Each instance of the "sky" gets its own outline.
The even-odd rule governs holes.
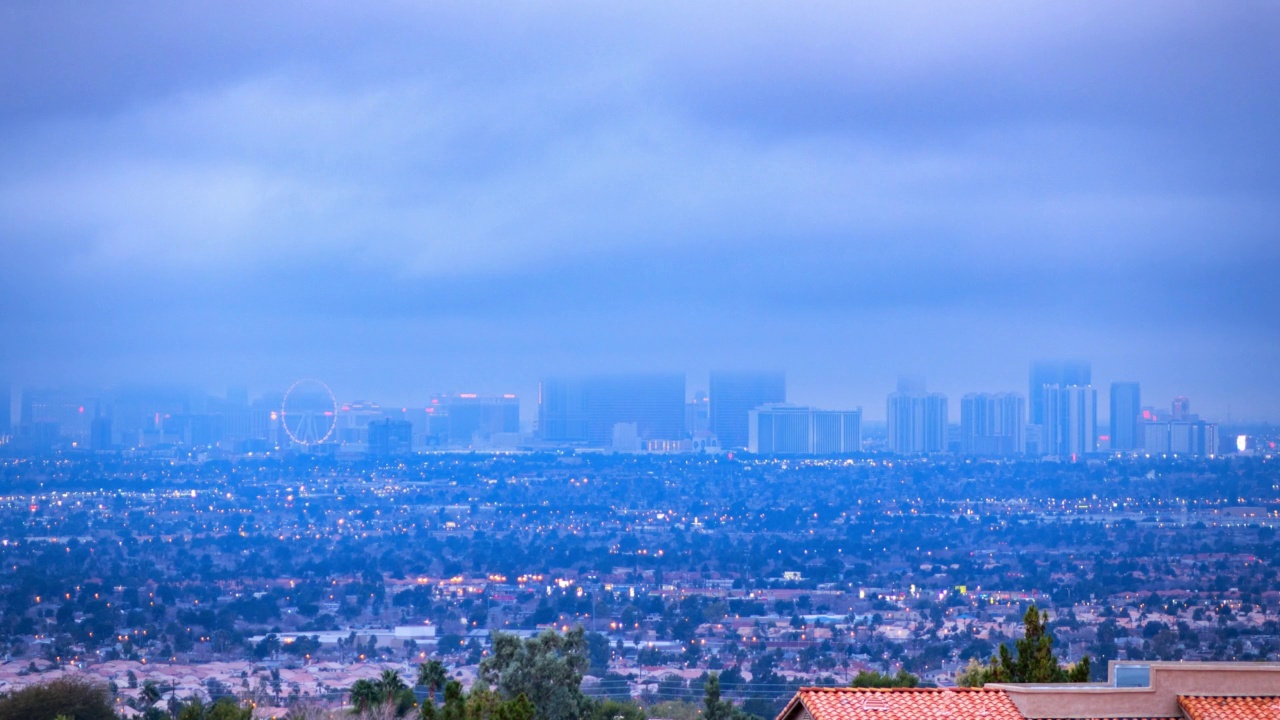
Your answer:
[[[785,369],[792,400],[830,408],[865,406],[868,419],[881,418],[898,374],[917,375],[955,398],[968,391],[1026,391],[1028,364],[1037,358],[1089,358],[1102,399],[1111,380],[1140,380],[1148,405],[1185,395],[1210,419],[1280,419],[1280,5],[1270,2],[736,3],[81,2],[41,1],[0,4],[0,382],[22,385],[180,383],[215,389],[239,383],[264,392],[301,377],[323,377],[342,398],[413,402],[444,390],[533,393],[542,374],[687,370],[692,392],[712,369]]]

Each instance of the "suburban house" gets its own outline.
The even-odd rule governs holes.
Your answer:
[[[778,720],[1164,720],[1280,720],[1280,663],[1156,662],[1111,662],[1106,683],[1059,684],[990,684],[983,688],[801,688],[779,716]]]

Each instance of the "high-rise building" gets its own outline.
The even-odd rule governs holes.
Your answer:
[[[747,447],[749,440],[749,411],[764,405],[786,402],[786,387],[785,374],[780,372],[712,372],[710,376],[709,397],[710,405],[709,430],[717,436],[721,447],[727,450]]]
[[[393,420],[389,418],[369,423],[367,428],[368,434],[368,451],[370,455],[377,457],[387,457],[409,453],[412,449],[413,426],[410,422],[403,420]]]
[[[253,402],[249,410],[249,440],[265,440],[270,447],[283,443],[287,444],[288,439],[282,428],[280,413],[283,403],[283,393],[263,395]]]
[[[1190,419],[1190,400],[1185,396],[1178,396],[1173,399],[1171,410],[1172,421],[1184,421]]]
[[[1168,422],[1172,419],[1168,411],[1151,406],[1142,407],[1141,416],[1141,422],[1145,423],[1154,422]]]
[[[850,411],[826,411],[782,403],[765,404],[749,411],[749,430],[748,451],[768,455],[830,455],[861,452],[861,409]]]
[[[851,411],[836,411],[816,410],[812,411],[812,452],[816,455],[848,454],[862,452],[862,411],[860,407]]]
[[[708,432],[710,427],[710,404],[708,392],[696,392],[691,402],[686,403],[685,424],[685,430],[688,435],[693,436]]]
[[[1170,435],[1168,422],[1146,422],[1141,425],[1141,430],[1143,442],[1143,449],[1147,454],[1156,455],[1162,455],[1170,453]]]
[[[1044,417],[1042,444],[1042,454],[1064,457],[1078,456],[1097,452],[1096,405],[1096,389],[1091,386],[1073,386],[1048,386],[1042,389]]]
[[[192,391],[176,387],[145,386],[120,388],[111,393],[108,413],[112,419],[113,436],[124,446],[150,446],[179,442],[185,430],[179,427],[183,424],[178,419],[193,413]]]
[[[1127,452],[1140,449],[1143,445],[1143,439],[1139,434],[1142,412],[1140,386],[1138,382],[1112,382],[1110,389],[1110,450]]]
[[[1009,456],[1023,453],[1025,449],[1025,402],[1021,395],[1011,393],[981,394],[966,394],[961,400],[961,450],[964,454],[983,456]]]
[[[12,434],[11,409],[12,396],[10,386],[6,384],[0,384],[0,437],[9,436]]]
[[[89,444],[90,424],[99,401],[92,393],[81,390],[53,389],[24,390],[22,397],[21,420],[22,425],[53,425],[57,427],[57,434],[63,439],[83,446]]]
[[[430,432],[437,443],[457,446],[487,443],[493,435],[519,432],[519,400],[515,394],[487,395],[472,393],[449,393],[433,396],[429,410],[430,420]]]
[[[1073,386],[1088,386],[1092,384],[1091,373],[1091,364],[1087,361],[1074,360],[1060,361],[1036,361],[1031,366],[1028,398],[1029,404],[1029,416],[1028,420],[1031,424],[1042,425],[1046,422],[1044,409],[1045,401],[1043,390],[1046,386],[1068,387]]]
[[[923,382],[915,381],[900,381],[898,391],[889,395],[887,401],[887,423],[889,447],[892,452],[903,454],[937,453],[948,451],[948,409],[946,396],[939,393],[925,393]]]
[[[218,421],[221,431],[221,440],[239,443],[244,441],[250,437],[250,411],[248,387],[244,386],[231,386],[227,390],[224,398],[209,398],[209,413],[219,417]]]
[[[1173,399],[1170,413],[1154,408],[1144,408],[1141,426],[1143,445],[1142,449],[1148,454],[1159,455],[1168,454],[1201,456],[1217,454],[1219,447],[1218,428],[1216,424],[1203,421],[1197,415],[1190,412],[1190,400],[1183,395]]]
[[[538,435],[547,442],[579,443],[597,447],[607,447],[612,443],[614,426],[620,423],[635,423],[638,439],[645,443],[656,440],[682,440],[685,434],[685,378],[683,374],[638,374],[569,378],[563,377],[543,378],[539,388]]]
[[[924,415],[925,443],[924,452],[930,453],[939,452],[945,452],[949,450],[949,411],[947,397],[940,393],[930,393],[924,397]]]
[[[351,445],[368,444],[368,428],[371,423],[388,417],[392,411],[384,410],[379,404],[369,401],[357,401],[345,401],[340,405],[335,430],[335,438],[341,444]]]
[[[783,404],[767,404],[748,411],[748,440],[747,447],[750,452],[767,455],[786,454],[809,454],[811,450],[811,414],[809,408]]]
[[[96,452],[101,452],[111,450],[113,446],[112,431],[112,423],[110,417],[96,417],[91,422],[91,428],[90,449]]]
[[[641,449],[641,442],[638,432],[638,425],[632,421],[624,423],[617,423],[613,426],[611,448],[614,452],[625,453],[638,453]]]
[[[1179,455],[1202,456],[1217,454],[1219,445],[1218,428],[1216,424],[1198,420],[1145,422],[1141,426],[1144,443],[1143,450],[1148,454],[1154,455],[1175,454]]]

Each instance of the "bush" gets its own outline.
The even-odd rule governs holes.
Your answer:
[[[0,698],[0,720],[55,720],[60,714],[80,720],[117,720],[107,687],[76,677],[65,677],[56,680],[32,685]]]

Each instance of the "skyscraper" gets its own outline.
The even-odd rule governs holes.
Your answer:
[[[772,403],[748,410],[749,435],[747,449],[754,453],[769,455],[792,454],[811,454],[811,413],[809,408],[781,403]]]
[[[515,394],[487,395],[472,393],[448,393],[432,396],[429,413],[429,431],[435,442],[450,445],[469,445],[488,442],[494,434],[519,432],[519,399]]]
[[[1110,390],[1110,428],[1110,448],[1115,451],[1133,451],[1141,448],[1143,443],[1139,430],[1139,424],[1142,413],[1140,387],[1138,382],[1112,382]]]
[[[112,423],[110,417],[95,417],[91,422],[91,429],[90,448],[94,451],[98,452],[111,450],[113,446],[112,437]]]
[[[686,434],[693,435],[709,431],[710,423],[710,404],[708,392],[696,392],[692,401],[686,404],[685,425]]]
[[[947,451],[948,442],[948,409],[946,396],[938,393],[925,393],[923,382],[916,381],[910,382],[900,379],[898,391],[889,395],[887,401],[887,423],[889,447],[891,451],[901,454],[935,453]]]
[[[52,424],[58,427],[57,434],[67,440],[88,446],[90,432],[90,424],[99,401],[95,395],[87,390],[67,389],[49,389],[23,390],[21,409],[21,425]]]
[[[749,439],[749,411],[766,404],[786,402],[786,386],[785,375],[780,372],[713,372],[710,376],[709,396],[710,406],[709,430],[718,438],[721,447],[727,450],[747,447]]]
[[[0,436],[11,436],[11,390],[9,385],[5,384],[0,384]]]
[[[811,412],[812,424],[812,454],[820,455],[858,453],[862,451],[862,411],[860,407],[851,411],[835,411],[815,410]]]
[[[961,449],[964,454],[984,456],[1009,456],[1023,453],[1025,449],[1025,401],[1020,395],[1011,393],[981,394],[966,394],[961,401]]]
[[[1178,396],[1173,399],[1171,410],[1172,419],[1175,421],[1182,421],[1190,419],[1190,400],[1185,396]]]
[[[805,455],[828,455],[861,452],[861,410],[845,411],[826,411],[781,403],[765,404],[749,412],[749,432],[748,449],[754,453],[770,455],[798,454]]]
[[[1218,429],[1216,424],[1198,420],[1185,420],[1183,421],[1159,421],[1142,423],[1143,450],[1148,454],[1157,455],[1170,454],[1200,456],[1217,454],[1219,445]]]
[[[554,442],[581,443],[596,447],[607,447],[613,442],[615,424],[634,423],[639,440],[681,440],[684,436],[685,406],[685,376],[678,373],[656,373],[585,377],[561,377],[543,378],[539,388],[538,434],[543,440]]]
[[[388,418],[375,422],[371,422],[368,426],[368,451],[370,455],[377,457],[387,457],[409,453],[412,449],[413,426],[410,422],[402,420],[393,420]]]
[[[1095,452],[1097,447],[1096,410],[1096,390],[1091,386],[1071,386],[1061,387],[1053,385],[1043,388],[1044,408],[1044,418],[1042,442],[1043,454],[1062,457],[1079,456]]]
[[[1028,398],[1029,402],[1029,415],[1028,422],[1041,426],[1046,422],[1044,412],[1045,400],[1043,390],[1046,386],[1055,386],[1062,387],[1091,385],[1091,364],[1087,361],[1036,361],[1031,366]]]

